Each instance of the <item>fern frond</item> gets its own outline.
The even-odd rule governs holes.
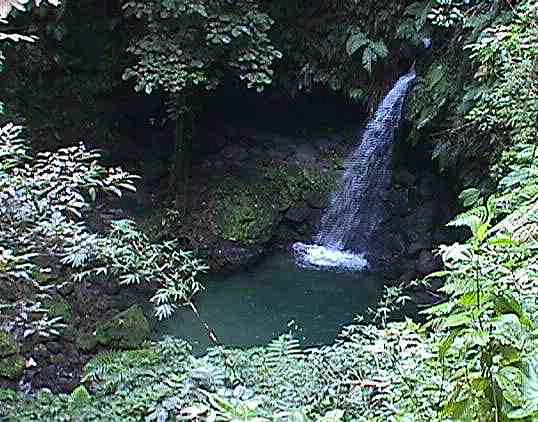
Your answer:
[[[456,218],[447,224],[448,226],[457,227],[466,227],[470,228],[473,233],[483,224],[487,222],[488,218],[488,212],[485,206],[481,206],[458,215]]]
[[[267,347],[266,362],[269,367],[275,367],[283,360],[301,358],[303,354],[299,341],[290,334],[283,334],[269,343]]]

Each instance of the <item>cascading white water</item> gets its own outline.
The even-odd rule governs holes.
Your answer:
[[[368,244],[384,220],[385,214],[384,204],[380,195],[391,183],[391,166],[394,144],[400,124],[406,99],[416,78],[414,67],[410,72],[400,78],[384,99],[373,117],[368,123],[360,143],[348,158],[345,171],[338,189],[333,195],[330,206],[322,218],[321,229],[315,240],[315,244],[310,245],[298,242],[292,247],[298,263],[304,266],[326,268],[335,268],[354,271],[368,268],[367,258]]]

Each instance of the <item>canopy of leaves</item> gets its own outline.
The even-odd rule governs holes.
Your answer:
[[[126,1],[123,5],[126,15],[134,17],[143,21],[144,27],[139,37],[128,50],[137,58],[137,63],[125,70],[124,79],[135,79],[135,89],[149,94],[155,89],[161,89],[170,94],[177,94],[187,88],[191,90],[198,86],[212,89],[218,84],[226,73],[235,73],[241,80],[245,80],[249,88],[253,87],[260,91],[272,81],[273,74],[272,65],[274,60],[281,57],[281,53],[274,48],[269,38],[268,32],[273,24],[273,20],[265,13],[261,12],[256,2],[251,0],[239,0],[231,3],[224,0],[153,0],[144,2]]]

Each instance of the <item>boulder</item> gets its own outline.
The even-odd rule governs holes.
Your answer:
[[[51,341],[46,344],[46,346],[48,351],[52,354],[59,354],[63,349],[63,345],[59,342],[55,341]]]
[[[434,231],[433,236],[433,241],[437,244],[452,244],[456,242],[462,243],[468,240],[471,236],[470,230],[466,227],[441,227]]]
[[[60,294],[65,297],[69,296],[70,295],[74,292],[74,283],[71,281],[64,281],[63,283],[59,284],[57,289],[59,294]]]
[[[406,219],[406,226],[409,230],[419,234],[422,233],[428,232],[432,230],[434,221],[433,220],[434,215],[433,206],[434,206],[433,202],[427,202],[422,204],[421,204],[419,208],[411,215]],[[409,236],[414,242],[414,236]]]
[[[293,207],[289,209],[288,210],[285,215],[285,218],[290,221],[296,223],[301,223],[305,221],[309,216],[311,212],[311,209],[305,206],[303,207]]]
[[[16,301],[17,297],[17,287],[15,282],[10,280],[7,278],[2,280],[0,283],[0,302],[1,304],[4,300],[7,304]]]
[[[409,192],[407,188],[401,188],[399,189],[393,189],[388,191],[388,195],[386,201],[387,211],[389,216],[399,215],[404,216],[408,215],[411,211],[410,206],[409,196]]]
[[[81,376],[79,364],[72,360],[74,357],[67,355],[56,355],[62,361],[45,366],[39,371],[37,376],[33,380],[34,388],[46,388],[56,393],[67,393],[72,391],[79,385]]]
[[[311,210],[310,214],[307,220],[308,226],[310,227],[312,234],[318,233],[321,227],[321,223],[322,215],[323,215],[322,210],[318,209],[315,209]]]
[[[231,145],[226,147],[225,147],[222,152],[222,156],[227,160],[235,161],[236,162],[240,162],[246,160],[248,157],[248,153],[243,147],[235,145]]]
[[[402,273],[399,278],[399,282],[402,283],[408,283],[416,278],[417,275],[415,267],[415,261],[413,260],[407,260],[403,261],[400,267],[402,271]]]
[[[72,307],[66,299],[60,295],[54,295],[49,299],[44,301],[44,306],[48,309],[50,317],[62,317],[63,323],[70,324],[73,318],[73,311]]]
[[[268,150],[267,155],[271,160],[279,162],[284,161],[289,156],[289,152],[288,151],[276,150]]]
[[[387,231],[381,231],[368,242],[369,254],[367,257],[371,270],[378,272],[390,279],[397,279],[401,274],[402,270],[400,261],[405,252],[405,243],[402,234],[392,231],[390,227],[387,227]]]
[[[343,141],[342,137],[340,136],[333,139],[326,138],[322,138],[318,139],[313,142],[316,148],[322,153],[327,153],[332,152],[335,150],[335,146],[342,143]]]
[[[76,344],[77,348],[84,352],[88,353],[93,351],[97,347],[98,343],[97,337],[91,333],[87,333],[81,330],[76,336]]]
[[[143,312],[142,308],[138,305],[134,305],[115,316],[109,321],[99,323],[96,330],[96,334],[97,340],[101,345],[115,348],[126,349],[132,349],[140,347],[144,342],[150,338],[150,328],[149,323]]]
[[[258,245],[266,243],[272,237],[278,213],[276,203],[267,190],[267,186],[261,185],[245,185],[235,181],[233,186],[223,189],[217,199],[215,229],[217,234],[221,239],[246,244]]]
[[[168,173],[168,169],[167,164],[165,161],[157,159],[150,159],[146,160],[142,160],[142,168],[143,180],[147,185],[151,186],[157,183],[164,178],[165,178]]]
[[[20,352],[19,346],[14,337],[10,334],[4,331],[0,331],[0,358],[16,354]]]
[[[435,184],[433,178],[433,176],[426,176],[419,181],[418,188],[418,192],[423,199],[431,199],[434,195],[435,191],[434,188]]]
[[[431,235],[428,233],[426,233],[413,242],[408,246],[407,254],[410,256],[416,256],[423,250],[431,249],[432,248],[432,244]]]
[[[12,380],[16,380],[20,378],[23,374],[25,365],[25,360],[20,354],[16,354],[4,358],[0,358],[0,378],[6,378]]]
[[[103,294],[100,286],[94,282],[84,281],[86,282],[76,283],[74,295],[74,305],[77,315],[106,315],[115,305],[114,301],[110,296]]]
[[[311,208],[318,209],[322,209],[326,208],[329,204],[329,199],[327,194],[319,193],[321,192],[308,192],[304,194],[304,198],[307,203]]]
[[[262,248],[242,246],[234,243],[225,241],[218,246],[217,253],[219,260],[220,266],[224,267],[229,270],[236,270],[248,267],[254,264],[260,257],[263,251]]]

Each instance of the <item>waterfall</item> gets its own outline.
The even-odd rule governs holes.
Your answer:
[[[347,159],[345,172],[327,210],[322,218],[321,229],[315,239],[315,245],[299,243],[292,245],[298,264],[317,267],[333,267],[351,270],[358,270],[367,268],[368,245],[385,218],[385,212],[382,195],[391,184],[391,167],[394,143],[397,136],[406,100],[416,78],[414,67],[410,72],[400,78],[384,99],[373,117],[368,123],[360,142]]]

